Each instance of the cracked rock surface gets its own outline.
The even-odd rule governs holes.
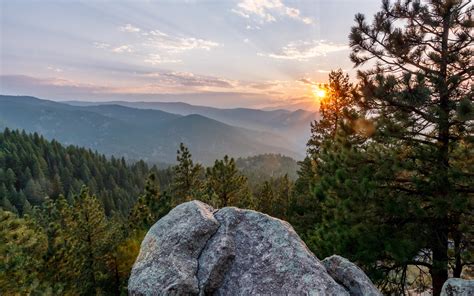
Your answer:
[[[343,281],[333,279],[324,266],[310,251],[288,223],[258,212],[229,207],[216,211],[211,207],[199,201],[191,201],[177,206],[166,216],[161,219],[150,229],[142,243],[140,253],[133,267],[128,286],[130,295],[354,295],[342,285]],[[358,281],[360,277],[348,280]],[[369,280],[365,275],[364,281]]]

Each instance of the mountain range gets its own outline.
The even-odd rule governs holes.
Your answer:
[[[63,143],[87,147],[108,155],[123,156],[129,159],[143,159],[150,162],[173,163],[176,157],[176,151],[180,142],[186,144],[192,152],[194,159],[205,164],[209,164],[226,154],[236,157],[244,157],[266,153],[278,153],[298,159],[302,158],[304,152],[294,136],[290,139],[286,136],[304,125],[309,129],[312,113],[303,110],[293,112],[285,110],[268,111],[249,109],[221,109],[177,103],[110,102],[104,103],[80,102],[58,102],[23,96],[4,96],[0,97],[0,126],[40,133],[47,138],[53,138]]]
[[[67,101],[68,104],[79,106],[110,105],[119,105],[134,108],[159,110],[175,114],[186,115],[197,114],[231,125],[244,128],[275,133],[285,138],[293,148],[299,151],[304,151],[306,143],[310,135],[310,122],[319,118],[317,112],[313,112],[300,109],[294,111],[290,111],[285,109],[267,110],[244,108],[223,109],[219,108],[203,106],[198,106],[180,102],[139,102],[117,101],[102,102],[72,101]]]

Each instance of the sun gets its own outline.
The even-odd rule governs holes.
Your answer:
[[[322,98],[326,97],[327,93],[326,89],[322,87],[319,85],[314,85],[312,88],[313,95],[318,98]]]

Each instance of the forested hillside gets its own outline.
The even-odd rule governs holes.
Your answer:
[[[129,165],[123,158],[107,158],[103,155],[88,149],[71,146],[65,147],[55,140],[49,142],[40,135],[6,129],[0,136],[0,188],[1,206],[5,209],[21,214],[30,211],[33,206],[41,205],[47,196],[52,199],[56,199],[61,195],[69,197],[76,193],[80,192],[82,186],[87,186],[92,194],[99,196],[107,214],[114,212],[126,214],[134,203],[139,193],[143,190],[146,177],[152,172],[159,176],[162,184],[169,184],[171,177],[169,171],[160,171],[155,167],[149,167],[143,160]]]
[[[260,155],[244,158],[239,158],[236,160],[236,164],[239,170],[246,176],[247,176],[251,183],[256,184],[272,178],[278,178],[287,175],[292,180],[296,180],[298,167],[297,161],[289,157],[278,154],[262,154]]]

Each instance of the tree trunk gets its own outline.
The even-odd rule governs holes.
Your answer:
[[[449,139],[450,133],[449,126],[449,111],[450,93],[448,85],[448,73],[447,69],[449,61],[448,59],[449,51],[448,45],[450,24],[452,11],[448,4],[446,4],[445,11],[443,18],[443,30],[441,44],[441,58],[439,71],[440,75],[438,84],[439,100],[438,135],[438,157],[433,179],[437,188],[435,198],[449,202],[451,190],[451,186],[449,178]],[[448,213],[444,212],[439,219],[435,218],[433,227],[432,260],[433,267],[430,271],[432,279],[433,292],[433,296],[439,296],[444,283],[448,278],[448,237],[449,233],[448,222]]]
[[[120,276],[118,270],[118,265],[117,258],[114,254],[113,259],[114,257],[114,265],[115,277],[115,281],[116,295],[119,296],[120,296],[121,292],[120,281]]]
[[[448,248],[448,230],[444,221],[437,222],[443,225],[437,225],[439,227],[435,233],[434,241],[432,250],[433,254],[433,266],[430,272],[432,279],[433,292],[433,296],[439,296],[441,292],[442,287],[444,283],[448,277],[448,254],[447,256]]]
[[[460,278],[462,271],[461,251],[461,235],[459,231],[455,230],[454,235],[454,241],[455,261],[455,265],[453,269],[453,277],[456,278]]]

